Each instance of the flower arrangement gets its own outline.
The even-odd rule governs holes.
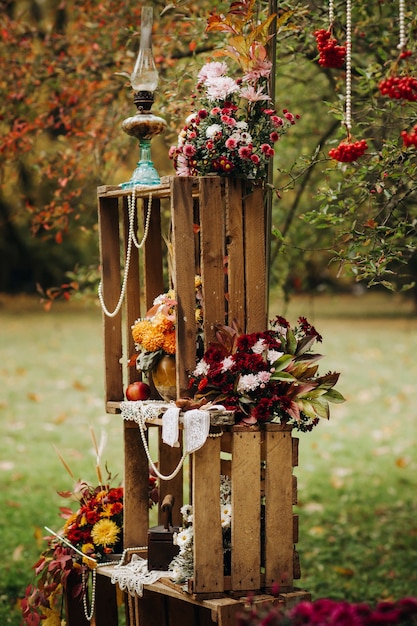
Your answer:
[[[330,624],[334,626],[374,626],[384,624],[388,626],[412,626],[417,624],[417,598],[404,598],[396,602],[386,601],[378,603],[374,608],[365,603],[358,604],[328,599],[319,599],[312,602],[302,602],[286,612],[279,606],[274,606],[270,603],[256,605],[252,603],[241,613],[237,615],[236,626],[260,626],[268,624],[268,626],[293,626]]]
[[[171,579],[176,583],[183,583],[194,576],[193,566],[194,562],[193,551],[193,509],[192,505],[184,505],[180,510],[183,517],[183,527],[174,536],[173,540],[175,545],[179,546],[179,552],[172,561],[169,568]],[[231,549],[231,481],[228,476],[222,475],[220,485],[221,524],[223,533],[223,549],[225,555],[229,553]]]
[[[98,466],[99,485],[93,486],[84,481],[77,480],[72,491],[58,492],[63,498],[74,500],[77,504],[76,511],[69,507],[60,507],[60,515],[65,521],[63,528],[57,533],[52,532],[44,539],[49,543],[34,566],[36,581],[26,588],[25,598],[21,601],[23,623],[32,626],[61,623],[62,597],[69,575],[73,573],[80,575],[80,580],[75,589],[76,595],[82,599],[85,589],[81,578],[99,565],[111,559],[111,554],[123,552],[123,486],[111,487],[112,477],[108,471],[106,481],[101,480],[101,471]],[[156,475],[149,473],[149,505],[150,509],[159,499]],[[64,460],[65,467],[70,471]]]
[[[135,362],[138,369],[144,372],[154,369],[160,359],[165,355],[173,355],[176,351],[175,325],[176,319],[176,302],[174,289],[156,297],[151,308],[147,311],[146,316],[135,321],[131,329],[136,348],[139,354],[130,360],[130,364]],[[195,279],[196,305],[195,315],[199,330],[197,334],[197,343],[201,332],[202,312],[202,286],[201,277],[197,275]]]
[[[217,342],[213,342],[197,365],[190,378],[190,385],[195,391],[196,398],[204,397],[209,401],[223,404],[227,410],[234,410],[238,419],[246,423],[267,421],[290,425],[301,431],[310,431],[318,422],[320,418],[329,418],[329,402],[344,402],[343,396],[334,389],[340,374],[331,372],[319,377],[317,362],[322,356],[310,351],[314,343],[322,341],[322,337],[304,316],[299,318],[298,325],[293,329],[283,317],[278,316],[271,321],[271,330],[241,335],[235,324],[230,327],[220,325],[216,334]]]
[[[252,66],[240,79],[231,78],[226,62],[210,62],[203,66],[198,76],[197,91],[200,97],[196,112],[189,116],[185,125],[179,134],[177,146],[170,149],[170,155],[179,176],[195,176],[211,174],[228,175],[250,179],[261,180],[265,178],[271,158],[274,156],[274,145],[298,117],[287,110],[283,111],[282,116],[278,115],[271,104],[271,98],[266,91],[272,63],[265,58],[256,57]]]

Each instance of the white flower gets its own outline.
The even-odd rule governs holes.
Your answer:
[[[247,130],[248,128],[248,124],[246,121],[242,120],[237,122],[236,127],[237,128],[241,130]]]
[[[222,127],[218,124],[213,124],[209,126],[208,126],[206,130],[206,137],[210,139],[214,137],[217,133],[221,133],[222,131]]]
[[[253,345],[252,350],[254,354],[261,354],[265,351],[266,343],[264,339],[260,339]]]
[[[193,522],[193,508],[191,504],[184,504],[180,509],[180,511],[184,521],[184,523],[189,524]]]
[[[237,387],[237,391],[239,392],[252,391],[256,390],[259,386],[259,380],[257,374],[248,374],[240,376],[239,381]]]
[[[267,354],[267,358],[268,362],[273,363],[275,363],[282,355],[283,357],[284,352],[280,352],[275,350],[268,350]]]
[[[193,531],[192,527],[190,527],[181,529],[178,533],[174,533],[173,540],[174,545],[179,546],[180,550],[184,549],[189,545],[193,538]]]
[[[228,68],[227,64],[224,62],[209,62],[202,67],[198,75],[198,83],[206,82],[208,79],[212,79],[217,77],[222,76],[227,72]]]
[[[231,525],[231,508],[230,504],[226,504],[221,507],[221,524],[222,528],[229,528]]]
[[[196,366],[196,367],[193,372],[193,375],[198,377],[199,376],[205,376],[208,374],[210,366],[209,365],[203,358]]]
[[[209,79],[205,82],[207,89],[207,95],[208,99],[212,101],[219,100],[225,100],[232,94],[239,91],[239,87],[236,83],[234,79],[226,76],[220,76],[215,78]]]
[[[234,360],[232,356],[226,356],[222,362],[222,367],[221,371],[224,372],[230,370],[234,363]]]

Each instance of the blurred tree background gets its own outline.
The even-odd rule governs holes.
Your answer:
[[[198,69],[228,43],[225,32],[206,32],[207,19],[212,11],[218,15],[254,9],[260,20],[276,10],[274,47],[276,59],[276,110],[288,109],[301,116],[297,125],[278,143],[274,162],[271,261],[271,285],[288,295],[295,291],[339,290],[374,285],[416,293],[417,141],[406,147],[401,132],[412,134],[417,121],[417,88],[410,99],[394,99],[380,94],[378,84],[390,75],[416,76],[416,16],[410,3],[404,2],[404,47],[398,50],[401,33],[399,11],[401,3],[378,0],[354,4],[352,15],[352,141],[366,139],[368,146],[366,154],[353,163],[339,163],[327,155],[347,135],[344,121],[346,102],[345,68],[333,69],[320,66],[314,31],[329,28],[328,2],[304,2],[173,0],[153,0],[154,14],[153,49],[161,79],[153,110],[168,121],[168,131],[152,143],[154,160],[162,176],[175,173],[167,154],[192,106],[190,96],[195,88]],[[141,7],[145,4],[110,0],[5,0],[1,1],[0,81],[2,100],[0,119],[0,292],[34,292],[38,284],[51,298],[94,285],[99,274],[95,188],[102,184],[118,184],[128,179],[138,157],[137,143],[122,132],[120,123],[135,112],[128,76],[132,71],[139,44]],[[346,2],[334,0],[333,35],[341,45],[346,43]]]

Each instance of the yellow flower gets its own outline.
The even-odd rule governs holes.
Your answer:
[[[77,514],[75,513],[74,513],[65,521],[64,528],[64,534],[66,534],[67,529],[75,522],[77,518]]]
[[[94,525],[91,532],[91,536],[93,541],[95,545],[104,546],[104,547],[114,545],[117,541],[119,536],[120,530],[116,523],[111,520],[106,518],[102,518]]]

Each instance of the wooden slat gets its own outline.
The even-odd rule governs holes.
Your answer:
[[[160,199],[152,199],[151,204],[151,213],[147,238],[144,245],[144,279],[145,307],[147,311],[152,305],[154,300],[157,296],[165,291],[163,276],[162,248],[163,244],[161,230],[161,224]],[[149,206],[149,196],[140,201],[141,207],[141,217],[143,229],[145,224]],[[135,291],[139,291],[139,282]]]
[[[110,579],[103,576],[97,576],[96,585],[96,599],[95,622],[95,626],[118,626],[118,612],[116,590]],[[82,626],[78,621],[76,626]]]
[[[147,545],[147,535],[149,524],[149,510],[148,506],[149,498],[149,475],[148,462],[138,427],[134,427],[126,422],[124,426],[124,540],[124,547],[141,547]]]
[[[292,445],[291,430],[279,429],[283,427],[268,424],[265,428],[265,450],[266,466],[265,489],[266,512],[265,521],[265,583],[268,589],[275,583],[284,588],[292,587],[293,581],[293,521],[292,502],[293,498],[292,465]]]
[[[267,327],[267,286],[266,259],[265,226],[265,210],[263,200],[264,196],[262,188],[255,187],[245,196],[244,207],[244,213],[245,225],[244,229],[245,247],[245,276],[246,298],[246,333],[265,330]]]
[[[118,198],[100,198],[98,206],[100,257],[102,280],[102,290],[105,306],[112,313],[118,302],[121,290],[119,223]],[[121,311],[114,317],[108,317],[103,313],[104,334],[105,388],[106,401],[119,401],[123,399],[123,373],[121,360],[122,356],[122,322]]]
[[[201,272],[203,284],[203,293],[205,314],[204,321],[204,336],[205,348],[215,337],[215,323],[225,323],[225,298],[224,294],[225,284],[224,268],[225,248],[224,238],[225,234],[225,198],[220,177],[201,177],[200,182],[200,227],[201,249]]]
[[[292,440],[292,444],[293,452],[292,461],[293,467],[294,467],[298,466],[299,460],[299,440],[297,437],[293,437]]]
[[[233,591],[261,589],[261,565],[260,554],[261,550],[260,505],[260,474],[261,452],[261,432],[245,432],[239,431],[233,433],[232,472],[232,559],[231,579]]]
[[[194,544],[194,593],[222,593],[224,589],[223,570],[223,556],[222,533],[220,522],[220,443],[219,438],[209,438],[203,447],[192,454],[193,468],[193,486]]]
[[[131,327],[135,320],[141,316],[141,295],[139,287],[140,283],[139,260],[139,253],[137,247],[132,244],[130,258],[129,269],[126,288],[125,305],[126,314],[125,319],[126,353],[124,356],[124,362],[127,362],[130,357],[135,354],[136,351],[131,331]],[[129,230],[129,223],[128,206],[126,198],[122,199],[123,206],[122,213],[123,213],[125,257],[126,258],[128,244]],[[141,379],[141,373],[133,366],[127,368],[127,384]],[[137,216],[135,211],[135,216],[133,224],[134,232],[137,233]]]
[[[172,479],[168,481],[159,480],[159,500],[161,504],[165,496],[168,494],[174,495],[173,524],[178,526],[182,526],[182,517],[180,511],[183,501],[183,469]],[[174,448],[162,442],[162,429],[158,428],[159,436],[158,440],[159,450],[159,469],[163,475],[170,475],[176,468],[182,456],[182,431],[179,434],[180,447]],[[159,505],[158,516],[158,523],[163,524],[163,516]]]
[[[194,369],[196,360],[195,350],[196,346],[196,332],[195,309],[196,305],[195,290],[195,264],[193,218],[192,179],[179,177],[172,180],[171,216],[172,214],[172,241],[174,251],[173,266],[175,279],[174,286],[178,303],[177,308],[176,342],[177,376],[177,389],[180,396],[186,395],[188,387],[188,374]]]
[[[244,250],[242,188],[242,181],[238,179],[227,179],[225,191],[227,195],[227,213],[226,217],[227,223],[226,229],[227,245],[227,271],[228,293],[228,322],[230,325],[233,320],[237,320],[239,326],[244,330],[246,326],[245,295],[245,271]]]

